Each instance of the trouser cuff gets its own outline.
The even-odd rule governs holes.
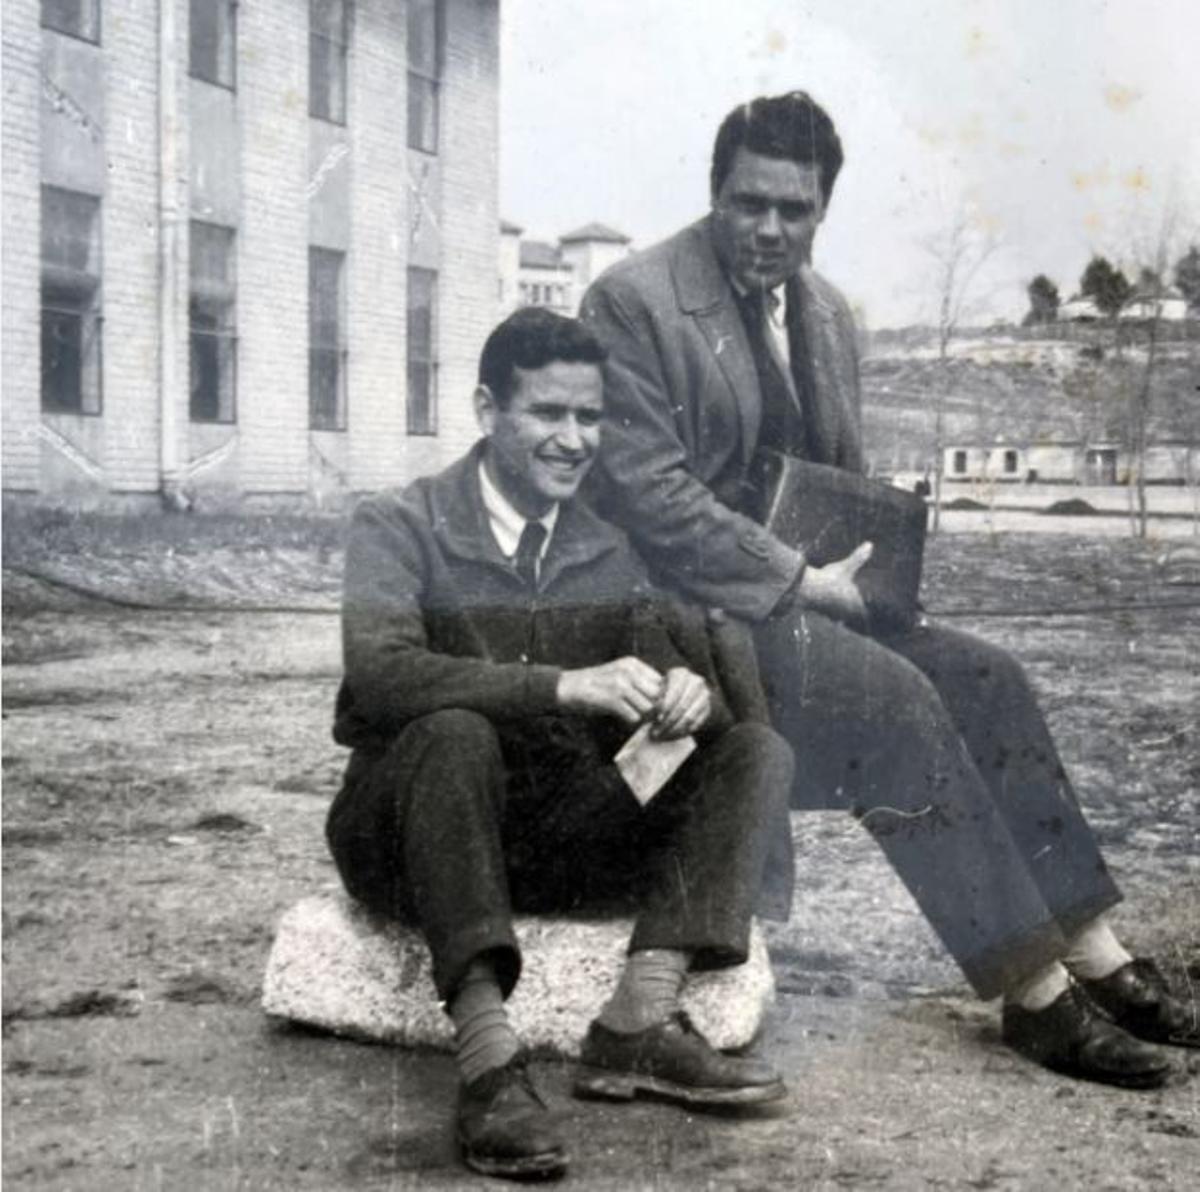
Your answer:
[[[749,954],[750,921],[739,917],[712,918],[703,923],[677,922],[652,916],[644,915],[639,917],[629,944],[629,951],[660,948],[685,951],[690,954],[692,972],[729,967],[745,963]]]
[[[426,936],[432,959],[433,980],[440,999],[448,1003],[456,992],[472,962],[485,957],[492,962],[502,995],[507,998],[515,987],[521,971],[521,952],[508,917],[495,916],[456,930],[439,940]]]

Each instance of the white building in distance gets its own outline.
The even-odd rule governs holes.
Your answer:
[[[500,221],[499,292],[502,312],[506,314],[522,306],[532,305],[545,307],[574,317],[588,285],[606,269],[629,254],[631,241],[628,236],[601,223],[592,222],[558,239],[557,245],[544,241],[522,239],[524,228],[507,221]]]

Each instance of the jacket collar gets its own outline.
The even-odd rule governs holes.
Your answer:
[[[757,444],[762,414],[757,372],[731,282],[720,263],[713,244],[710,213],[678,234],[670,266],[680,311],[694,317],[732,391],[742,423],[741,447],[743,463],[747,465]],[[837,364],[831,357],[838,315],[835,303],[810,266],[804,264],[788,282],[788,320],[800,319],[812,361],[813,410],[806,410],[825,455],[836,441],[844,400],[837,385]]]
[[[519,583],[511,562],[502,554],[489,526],[480,488],[479,471],[487,441],[481,439],[464,456],[427,482],[428,506],[433,533],[444,550],[461,558],[497,568]],[[618,548],[624,541],[620,531],[600,519],[577,497],[561,504],[555,528],[541,566],[539,587],[546,590],[563,571],[588,563]]]
[[[679,308],[686,313],[706,312],[734,301],[732,283],[720,263],[713,245],[710,214],[684,229],[676,239],[676,248],[672,262],[672,272]],[[827,287],[818,283],[815,272],[810,265],[802,265],[794,276],[806,322],[825,324],[833,322],[837,316],[837,309],[827,292]]]

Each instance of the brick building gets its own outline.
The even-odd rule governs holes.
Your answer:
[[[440,467],[476,436],[470,402],[478,351],[497,314],[498,0],[5,0],[3,20],[3,480],[5,491],[84,503],[159,495],[206,501],[332,496],[379,487]]]

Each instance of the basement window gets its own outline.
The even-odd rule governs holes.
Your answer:
[[[97,415],[101,412],[102,357],[102,323],[100,285],[100,200],[96,197],[52,187],[41,188],[41,406],[46,412]]]

